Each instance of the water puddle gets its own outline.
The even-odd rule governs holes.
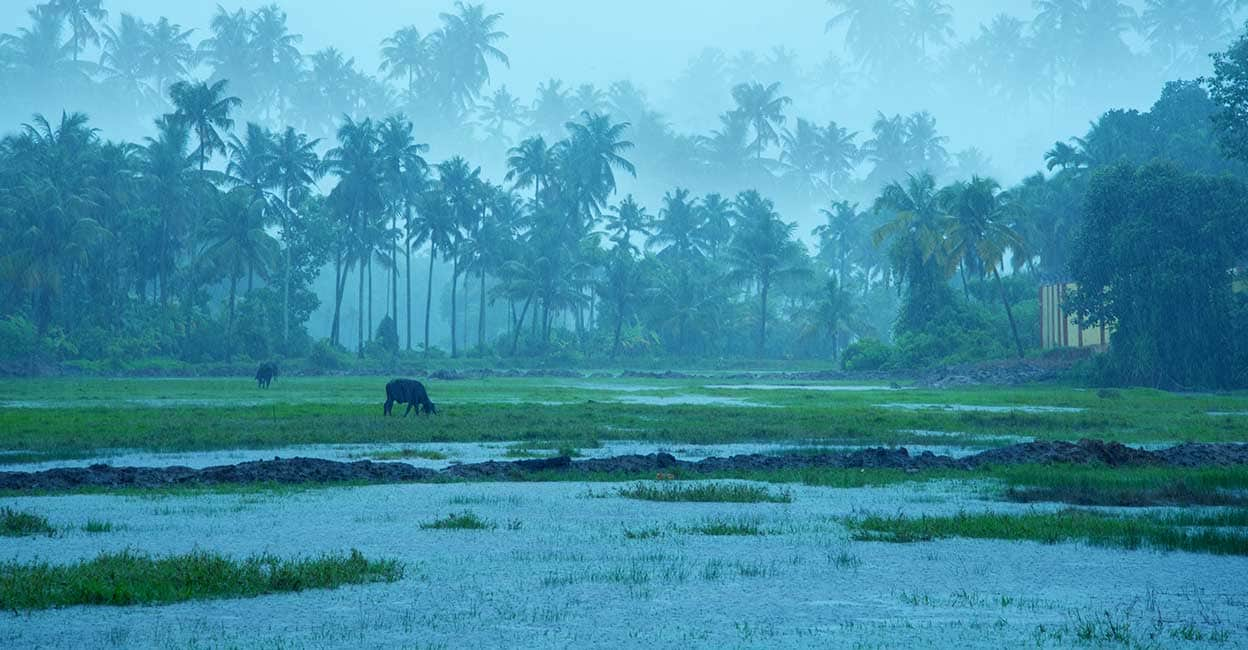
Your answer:
[[[1073,407],[1041,406],[1028,406],[1018,405],[1004,406],[949,404],[919,403],[886,403],[875,405],[880,408],[915,411],[938,410],[936,411],[965,412],[1003,413],[1017,412],[1033,414],[1056,413],[1082,413],[1086,409]]]
[[[737,384],[735,385],[709,385],[704,387],[708,389],[735,390],[752,390],[773,391],[788,390],[826,392],[856,392],[904,390],[882,385],[796,385],[774,384]]]
[[[631,395],[617,397],[614,401],[621,403],[660,406],[692,405],[699,406],[722,406],[768,408],[779,408],[779,406],[754,403],[743,399],[715,396],[693,395],[684,394],[672,396],[653,396]]]

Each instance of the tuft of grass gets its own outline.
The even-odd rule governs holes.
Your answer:
[[[741,518],[730,519],[724,518],[711,518],[703,521],[693,526],[683,529],[684,532],[711,536],[762,536],[767,534],[756,520]]]
[[[716,502],[739,503],[792,503],[792,494],[787,490],[775,492],[764,487],[739,484],[717,483],[707,483],[691,485],[639,483],[630,487],[618,489],[618,495],[625,498],[661,502]]]
[[[115,531],[115,527],[111,522],[96,520],[88,520],[82,527],[82,531],[90,533],[105,533]]]
[[[404,566],[395,560],[369,560],[355,549],[348,554],[329,554],[314,558],[285,560],[266,554],[239,560],[209,552],[200,552],[156,558],[136,552],[102,553],[94,559],[66,565],[9,562],[0,564],[0,610],[30,610],[79,605],[126,605],[168,603],[205,599],[252,597],[268,594],[337,587],[341,585],[396,581],[403,576]]]
[[[871,516],[844,520],[855,540],[906,543],[954,537],[984,539],[1027,540],[1050,544],[1075,541],[1103,547],[1131,549],[1148,548],[1228,555],[1248,555],[1248,534],[1241,532],[1226,532],[1218,529],[1248,526],[1248,510],[1233,510],[1209,514],[1183,513],[1164,515],[1118,516],[1087,510],[1068,509],[1052,513],[1033,512],[1021,514],[985,513],[970,514],[963,512],[953,516],[912,518],[901,515],[894,517]]]
[[[42,535],[51,536],[56,532],[45,517],[34,513],[15,510],[4,506],[0,511],[0,536],[12,537]]]
[[[664,530],[658,527],[650,527],[635,529],[625,528],[623,532],[625,539],[634,540],[639,540],[657,538],[661,537],[665,535]]]
[[[445,517],[420,524],[421,529],[436,530],[484,530],[497,528],[495,524],[483,519],[469,510],[462,513],[451,514]]]

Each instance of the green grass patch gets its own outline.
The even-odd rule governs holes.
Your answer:
[[[81,527],[84,532],[96,534],[101,533],[106,533],[114,531],[115,527],[111,522],[98,520],[89,520]]]
[[[1175,550],[1222,555],[1248,555],[1248,533],[1224,529],[1248,527],[1248,510],[1240,509],[1209,513],[1188,513],[1121,516],[1077,509],[1068,509],[1053,513],[1030,512],[1023,514],[985,513],[965,513],[944,517],[888,517],[872,516],[845,519],[855,540],[906,543],[946,538],[963,538],[1037,541],[1042,543],[1081,542],[1096,546],[1128,549],[1151,548],[1159,550]]]
[[[11,537],[42,535],[51,536],[56,532],[45,517],[34,513],[16,510],[3,506],[0,510],[0,536]]]
[[[353,549],[349,554],[331,554],[309,559],[284,560],[270,555],[260,555],[241,560],[206,552],[200,552],[156,558],[136,552],[104,553],[94,559],[66,565],[9,562],[0,564],[0,610],[29,610],[78,605],[128,605],[168,603],[204,599],[254,597],[267,594],[337,587],[341,585],[396,581],[404,575],[403,565],[394,560],[369,560]]]
[[[1059,502],[1073,505],[1133,507],[1158,506],[1248,506],[1248,467],[1172,468],[1117,468],[1074,466],[1059,467],[1045,466],[1016,466],[996,469],[991,473],[1005,484],[1004,498],[1016,502]]]
[[[691,527],[684,528],[682,532],[711,536],[763,536],[767,534],[757,520],[744,518],[709,518]]]
[[[1248,439],[1248,417],[1210,416],[1209,412],[1248,412],[1248,394],[1180,395],[1144,390],[1124,390],[1117,400],[1063,386],[981,387],[945,391],[918,389],[902,392],[749,391],[750,401],[781,407],[784,411],[719,405],[659,406],[610,402],[611,392],[546,379],[500,378],[431,383],[430,390],[442,413],[436,418],[384,418],[379,411],[385,377],[291,377],[270,391],[258,392],[248,378],[206,378],[185,380],[76,378],[0,380],[0,393],[25,407],[0,410],[0,463],[76,457],[121,448],[161,452],[230,449],[267,449],[297,444],[416,444],[459,442],[523,442],[533,449],[585,448],[603,440],[634,440],[666,444],[703,444],[769,441],[821,445],[856,444],[932,444],[937,438],[914,430],[941,431],[940,444],[983,446],[983,435],[1011,434],[1046,439],[1110,438],[1126,442],[1186,440],[1241,441]],[[884,402],[1071,407],[1083,412],[1047,413],[885,409],[876,405]],[[717,380],[635,380],[618,383],[652,385],[654,393],[741,397],[742,391],[705,388]],[[592,380],[609,387],[613,380]]]
[[[485,530],[497,528],[495,524],[483,519],[470,511],[465,511],[420,524],[421,529],[434,530]]]
[[[788,490],[774,491],[765,487],[735,483],[705,483],[690,485],[671,483],[658,484],[650,483],[641,483],[619,490],[618,495],[625,498],[661,502],[714,502],[737,503],[792,503],[792,495]]]

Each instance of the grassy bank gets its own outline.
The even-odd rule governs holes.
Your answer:
[[[1168,551],[1175,550],[1223,555],[1248,555],[1248,534],[1241,529],[1248,525],[1248,510],[1239,509],[1214,513],[1185,512],[1176,514],[1123,516],[1073,509],[1069,509],[1054,513],[1033,512],[1022,514],[985,513],[962,513],[947,517],[870,516],[845,520],[855,540],[907,543],[954,537],[963,538],[1036,541],[1041,543],[1080,542],[1095,546],[1128,549],[1149,548]],[[1230,532],[1219,530],[1228,527],[1241,528]]]
[[[391,560],[370,560],[354,550],[347,554],[324,555],[318,558],[287,560],[268,555],[255,556],[241,560],[205,552],[155,558],[135,552],[104,553],[91,560],[65,565],[8,562],[0,565],[0,610],[26,610],[79,605],[127,605],[168,603],[202,599],[253,597],[267,594],[329,588],[350,584],[397,580],[403,576],[403,565]]]

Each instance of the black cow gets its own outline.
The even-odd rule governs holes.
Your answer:
[[[431,415],[438,413],[436,407],[429,397],[423,384],[417,380],[407,379],[394,379],[386,384],[386,400],[384,404],[384,415],[388,416],[392,414],[392,407],[395,402],[406,403],[407,407],[404,417],[408,415],[414,407],[419,406],[419,411]]]
[[[267,389],[270,385],[273,378],[278,375],[278,367],[276,363],[270,362],[264,362],[259,365],[255,378],[258,383],[258,387]]]

